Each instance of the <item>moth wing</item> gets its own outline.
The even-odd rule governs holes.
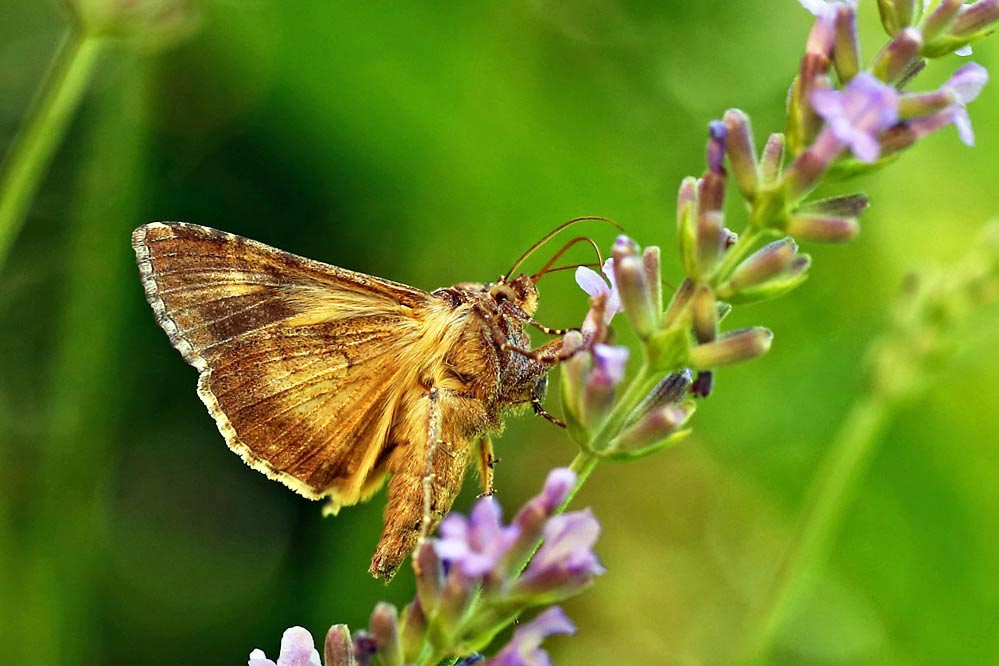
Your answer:
[[[412,383],[403,376],[406,366],[398,360],[405,353],[411,360],[422,330],[421,309],[435,299],[421,290],[299,257],[232,234],[186,223],[156,222],[137,228],[132,240],[146,294],[158,321],[187,362],[199,370],[198,392],[228,443],[249,465],[313,500],[330,495],[334,509],[361,501],[378,489],[386,471],[387,440],[395,414]]]

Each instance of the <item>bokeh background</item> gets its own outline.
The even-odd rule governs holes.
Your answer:
[[[144,300],[128,238],[134,226],[165,218],[214,226],[327,262],[426,288],[496,277],[534,240],[570,216],[613,216],[642,244],[663,244],[667,279],[679,280],[673,229],[674,194],[681,177],[702,171],[706,123],[734,105],[751,114],[759,141],[782,126],[784,100],[811,18],[792,0],[687,3],[531,0],[434,4],[215,0],[200,4],[197,30],[168,50],[110,43],[0,278],[0,647],[8,664],[241,664],[254,646],[275,654],[282,629],[300,623],[320,638],[332,622],[363,626],[376,600],[404,603],[413,592],[409,570],[387,589],[365,572],[380,526],[382,497],[327,520],[313,504],[245,467],[226,447],[194,391],[196,374],[170,346]],[[979,146],[968,150],[950,127],[918,145],[891,168],[851,184],[873,198],[860,238],[849,246],[809,246],[815,260],[810,281],[787,299],[737,310],[728,326],[767,324],[777,335],[769,356],[719,373],[716,393],[699,407],[694,436],[678,448],[637,464],[600,467],[577,501],[593,508],[605,526],[598,550],[609,571],[591,591],[565,605],[580,634],[548,642],[556,664],[723,664],[780,554],[831,436],[866,383],[865,348],[886,325],[891,301],[907,271],[956,260],[972,247],[979,226],[999,213],[999,85],[993,82],[971,108]],[[999,368],[999,315],[983,312],[929,392],[899,413],[873,460],[824,569],[779,637],[773,664],[979,664],[999,662]],[[5,0],[0,8],[0,148],[11,142],[68,19],[55,3]],[[571,441],[540,418],[512,421],[498,444],[500,498],[511,508],[538,490],[548,469],[573,458]],[[540,318],[554,327],[579,322],[587,303],[566,272],[543,282]],[[873,1],[860,8],[867,57],[884,41]],[[941,82],[961,61],[955,55],[932,64],[920,86]],[[973,59],[999,72],[999,39],[978,45]],[[614,231],[596,224],[588,231],[607,248]],[[471,482],[457,507],[467,508],[476,490]]]

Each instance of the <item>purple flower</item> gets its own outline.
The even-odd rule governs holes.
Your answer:
[[[553,601],[573,594],[592,581],[593,577],[604,573],[605,569],[592,551],[600,532],[600,525],[588,509],[552,517],[545,526],[543,544],[511,590],[515,596],[526,596]]]
[[[883,83],[868,73],[861,73],[852,79],[844,90],[818,89],[811,94],[811,102],[814,109],[827,123],[826,128],[816,142],[816,148],[821,145],[823,156],[831,159],[845,147],[849,147],[858,160],[871,163],[880,157],[879,133],[896,123],[898,116],[898,93],[894,88]]]
[[[584,291],[592,297],[596,297],[603,293],[606,297],[603,315],[603,325],[609,324],[615,314],[622,310],[621,300],[615,282],[613,267],[613,258],[607,258],[602,267],[602,272],[606,276],[607,282],[596,272],[586,267],[579,267],[575,275],[577,283]]]
[[[843,2],[826,2],[826,0],[798,0],[804,8],[817,17],[827,17],[834,18],[837,11],[837,5],[841,4],[845,4],[853,8],[857,7],[858,0],[846,0]]]
[[[966,105],[977,97],[988,80],[988,71],[983,67],[975,63],[968,63],[962,67],[942,86],[939,94],[948,94],[953,101],[949,106],[933,114],[915,118],[909,122],[909,127],[919,139],[930,134],[949,124],[955,124],[961,141],[970,146],[974,146],[974,134]]]
[[[487,575],[497,567],[519,535],[519,529],[516,525],[504,526],[501,521],[501,507],[491,495],[480,499],[474,506],[468,519],[459,514],[450,514],[441,524],[439,530],[441,538],[435,541],[435,549],[438,556],[452,566],[457,565],[465,576],[474,578]]]
[[[537,616],[530,622],[521,626],[515,631],[512,639],[496,656],[486,662],[484,666],[551,666],[551,661],[547,653],[539,647],[546,637],[556,634],[575,634],[575,627],[559,607],[552,607]]]
[[[615,386],[623,380],[626,365],[629,355],[629,351],[627,347],[602,344],[596,344],[593,350],[593,355],[595,362],[593,373],[593,379],[603,384]]]
[[[286,630],[282,637],[280,652],[277,663],[267,658],[262,650],[258,649],[253,650],[249,656],[248,666],[321,666],[320,656],[315,647],[313,638],[309,631],[296,625]]]

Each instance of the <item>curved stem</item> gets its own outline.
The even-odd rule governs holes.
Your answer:
[[[0,173],[0,268],[2,268],[21,227],[28,209],[54,153],[58,147],[87,87],[102,47],[104,40],[71,27],[63,37],[34,103],[22,128],[14,140]]]
[[[815,477],[803,513],[759,613],[753,618],[744,643],[743,663],[751,663],[765,659],[778,629],[804,591],[809,575],[821,566],[827,549],[841,524],[844,512],[854,497],[856,488],[867,469],[869,461],[888,422],[892,404],[882,396],[870,395],[856,403],[838,432]]]

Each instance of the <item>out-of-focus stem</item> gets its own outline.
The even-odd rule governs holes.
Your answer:
[[[869,462],[890,418],[893,404],[879,395],[869,395],[855,404],[837,434],[818,472],[793,536],[762,606],[750,621],[742,655],[744,663],[764,662],[778,628],[799,599],[810,574],[821,566],[829,544],[841,525],[844,512],[855,496],[856,487],[868,468]]]
[[[54,153],[57,148],[80,101],[98,61],[103,42],[101,38],[89,35],[76,28],[70,28],[63,37],[49,70],[23,126],[14,140],[0,172],[0,268],[2,268],[21,227],[28,209]]]

